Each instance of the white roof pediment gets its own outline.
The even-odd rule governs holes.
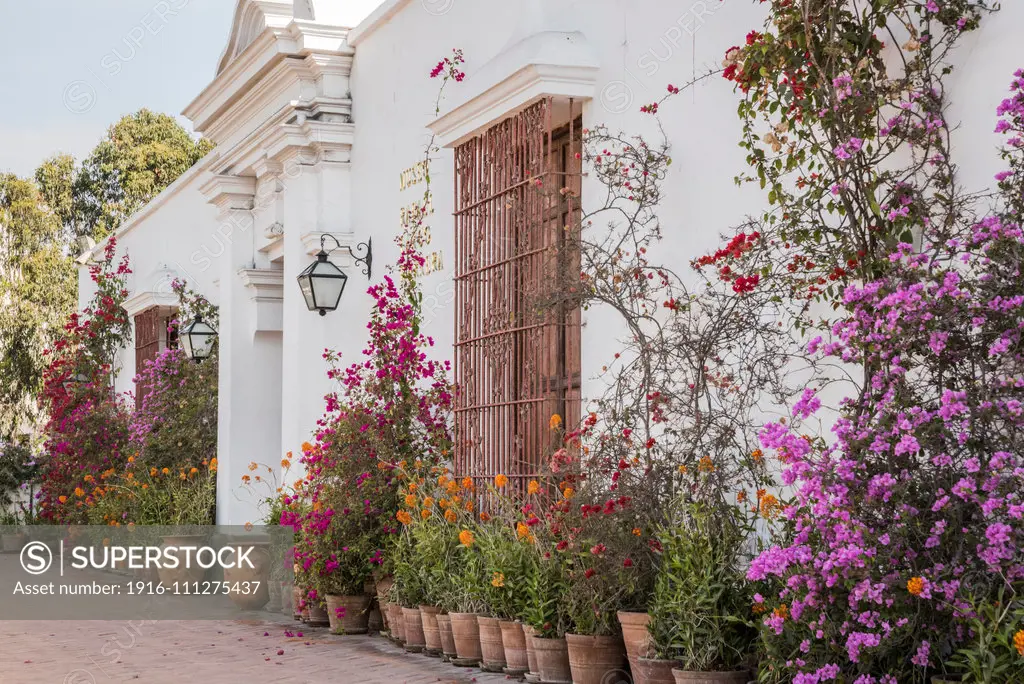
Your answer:
[[[268,28],[284,29],[295,17],[302,18],[309,12],[308,0],[238,0],[233,20],[230,36],[226,47],[219,60],[217,71],[218,75]]]

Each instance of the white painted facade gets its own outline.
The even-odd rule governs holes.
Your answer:
[[[119,230],[119,250],[129,253],[134,271],[129,313],[173,304],[169,282],[182,277],[221,307],[220,430],[219,522],[241,524],[256,517],[252,502],[242,500],[238,485],[250,461],[274,464],[309,438],[329,387],[321,354],[326,346],[341,351],[348,361],[357,359],[366,337],[367,280],[342,252],[331,256],[351,276],[339,310],[324,317],[307,311],[294,278],[311,262],[325,231],[347,246],[373,239],[375,281],[395,259],[400,210],[422,198],[422,184],[400,191],[399,175],[422,159],[433,130],[442,148],[431,164],[434,212],[430,219],[434,250],[443,254],[444,268],[424,278],[426,331],[437,339],[437,352],[450,358],[454,334],[452,145],[545,95],[582,102],[584,126],[603,123],[631,134],[654,135],[651,119],[638,108],[661,97],[668,83],[679,85],[719,62],[725,51],[762,23],[764,6],[744,0],[644,0],[387,0],[364,19],[344,0],[239,0],[232,31],[215,79],[183,112],[217,148]],[[758,212],[764,198],[752,188],[737,190],[732,177],[744,169],[733,85],[717,77],[675,98],[662,112],[674,159],[661,213],[664,234],[663,258],[679,266],[719,246],[719,232]],[[963,123],[954,136],[967,187],[987,187],[998,168],[993,112],[1022,56],[1014,29],[1024,23],[1024,3],[1004,3],[1003,10],[963,40],[951,85],[951,121]],[[589,311],[583,323],[584,398],[596,368],[612,356],[617,345],[600,311]],[[465,50],[467,79],[449,87],[438,118],[433,111],[439,83],[428,78],[429,70],[455,47]],[[122,353],[118,389],[132,390],[134,351]],[[79,299],[88,300],[91,284],[83,268]]]

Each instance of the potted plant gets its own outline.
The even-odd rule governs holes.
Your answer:
[[[650,631],[655,658],[641,659],[651,682],[670,682],[665,671],[670,671],[677,684],[747,684],[758,627],[751,621],[752,589],[744,577],[743,564],[749,530],[738,510],[731,505],[684,501],[673,522],[663,527],[659,536],[662,551],[651,609]]]
[[[524,610],[525,626],[529,649],[533,651],[535,663],[531,670],[535,677],[526,676],[528,680],[553,684],[570,684],[572,680],[567,643],[565,637],[568,621],[565,611],[564,594],[568,585],[568,579],[561,561],[549,552],[534,555],[528,571],[527,600]]]
[[[458,657],[451,662],[459,666],[477,666],[482,659],[482,653],[478,615],[486,611],[484,583],[484,566],[482,557],[476,544],[477,526],[465,521],[461,521],[465,526],[452,532],[459,543],[452,567],[453,594],[451,601],[452,609],[449,614]]]

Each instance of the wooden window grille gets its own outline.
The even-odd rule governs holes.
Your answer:
[[[553,101],[547,98],[512,116],[458,147],[455,152],[456,338],[455,371],[457,386],[454,470],[459,477],[470,476],[480,484],[500,473],[508,476],[513,491],[524,491],[529,480],[542,473],[547,458],[558,445],[549,424],[552,415],[558,414],[566,426],[574,426],[580,419],[580,311],[578,305],[566,302],[560,294],[573,284],[579,285],[579,259],[573,238],[579,220],[581,120],[574,118],[570,102],[568,124],[552,130]]]
[[[168,330],[174,318],[158,307],[153,307],[139,313],[134,317],[135,331],[135,371],[137,375],[143,370],[145,362],[155,360],[162,349],[176,348],[177,336],[176,330]],[[139,407],[146,390],[143,386],[137,385],[135,393],[136,407]]]

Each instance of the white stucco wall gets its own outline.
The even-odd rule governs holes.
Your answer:
[[[261,201],[270,185],[257,183],[255,212],[240,211],[253,225],[226,240],[225,220],[198,190],[212,176],[203,169],[234,150],[252,146],[252,134],[274,116],[308,100],[318,92],[311,82],[279,83],[260,108],[242,97],[233,105],[238,126],[224,132],[217,150],[130,223],[119,247],[133,258],[135,287],[165,264],[216,303],[230,290],[239,316],[231,346],[230,379],[222,381],[222,438],[231,441],[232,463],[222,465],[220,502],[225,523],[252,520],[252,503],[239,500],[236,489],[242,466],[250,460],[274,463],[309,437],[323,408],[323,395],[332,389],[320,354],[326,346],[341,351],[346,362],[358,361],[366,339],[367,281],[354,267],[339,310],[322,318],[306,310],[294,278],[313,259],[299,236],[326,230],[350,235],[355,243],[373,237],[375,282],[398,255],[393,239],[400,229],[399,210],[422,198],[422,183],[400,191],[399,174],[424,158],[439,81],[427,78],[432,67],[455,47],[465,50],[467,80],[452,84],[441,113],[475,89],[474,75],[512,41],[541,24],[583,32],[600,64],[595,99],[583,105],[584,126],[603,123],[631,134],[654,135],[653,121],[638,108],[661,97],[670,82],[678,86],[719,63],[725,51],[763,23],[764,5],[740,0],[637,3],[631,0],[551,0],[517,3],[500,0],[388,0],[360,29],[350,81],[332,86],[351,89],[353,131],[350,166],[336,158],[295,156],[280,175],[279,200]],[[719,234],[761,209],[765,198],[753,185],[737,189],[732,177],[746,169],[732,84],[716,76],[672,100],[661,110],[673,157],[660,214],[665,239],[658,257],[684,272],[689,260],[719,247]],[[949,80],[951,121],[962,123],[954,139],[966,186],[982,189],[1000,167],[995,153],[994,110],[1022,56],[1013,30],[1024,22],[1024,3],[1005,3],[1002,12],[988,19],[956,55],[957,71]],[[426,331],[437,340],[437,356],[451,359],[454,330],[453,164],[451,150],[441,150],[432,161],[432,249],[443,253],[444,269],[423,278]],[[244,293],[231,285],[240,268],[276,268],[260,250],[264,230],[276,220],[285,226],[282,331],[275,340],[258,331]],[[584,396],[596,392],[594,372],[617,351],[616,320],[594,309],[584,318]],[[124,352],[118,389],[129,389],[134,369],[134,350]],[[332,17],[344,0],[316,0],[316,20]],[[249,177],[264,173],[251,161],[219,171]],[[584,186],[584,203],[601,188],[588,179]],[[81,296],[84,303],[91,292],[86,274]],[[272,427],[266,416],[277,411],[281,419]]]
[[[207,158],[188,171],[143,210],[123,225],[117,236],[117,256],[128,255],[132,272],[128,280],[130,295],[144,290],[172,294],[170,283],[173,276],[187,280],[190,288],[203,294],[214,303],[218,302],[216,262],[224,249],[212,232],[216,225],[214,208],[207,203],[198,190],[206,176]],[[114,385],[119,392],[134,392],[135,356],[134,336],[129,346],[118,355],[119,371]],[[87,267],[79,267],[79,306],[85,306],[96,291]]]

